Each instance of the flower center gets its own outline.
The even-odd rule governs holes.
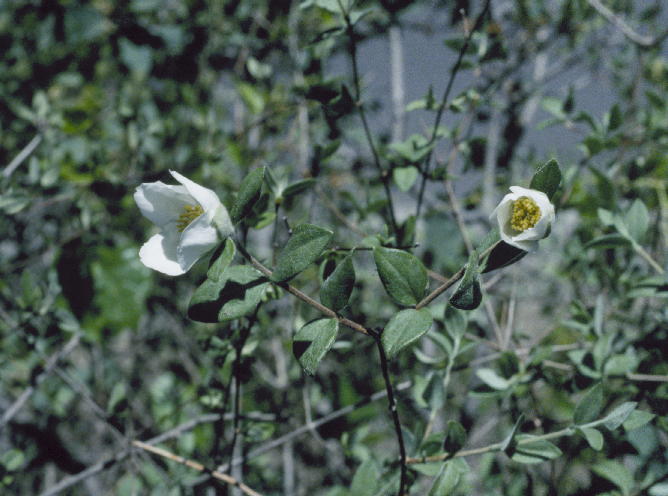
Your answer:
[[[179,215],[177,223],[177,228],[179,232],[183,232],[188,225],[189,225],[198,217],[204,212],[202,207],[199,205],[191,206],[193,205],[185,205],[183,208],[183,212]]]
[[[513,203],[510,225],[514,230],[522,232],[535,226],[540,219],[541,215],[541,211],[540,208],[533,199],[524,196],[521,197]]]

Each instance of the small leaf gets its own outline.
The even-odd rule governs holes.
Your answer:
[[[603,460],[597,463],[592,467],[592,471],[616,485],[622,492],[625,496],[630,494],[634,486],[634,481],[633,476],[627,468],[622,464],[616,461],[607,459],[609,460]]]
[[[430,312],[426,309],[417,310],[411,309],[405,309],[394,315],[385,328],[382,334],[381,341],[388,358],[394,357],[398,352],[418,339],[430,329],[432,324],[432,318]]]
[[[25,462],[25,456],[23,452],[16,449],[11,449],[5,452],[0,459],[0,467],[5,469],[6,471],[13,472],[18,471]],[[0,479],[1,484],[2,479]]]
[[[603,446],[604,440],[603,436],[600,431],[594,428],[578,428],[578,430],[583,436],[591,448],[597,451],[601,450]]]
[[[294,196],[307,190],[313,187],[317,183],[316,179],[310,178],[297,181],[289,185],[283,190],[282,195],[284,198],[288,198]]]
[[[250,213],[253,207],[260,197],[265,170],[263,166],[249,173],[243,180],[240,185],[238,194],[230,212],[230,216],[233,223],[237,223]]]
[[[468,323],[467,313],[456,308],[451,305],[446,305],[444,313],[444,322],[446,330],[453,339],[463,336],[466,331]]]
[[[641,200],[636,199],[624,216],[624,223],[628,231],[628,233],[633,240],[640,242],[647,231],[649,224],[649,213],[647,208]]]
[[[562,175],[558,163],[555,159],[551,159],[537,170],[532,179],[530,184],[530,188],[544,192],[548,197],[551,200],[556,192],[562,179]]]
[[[457,289],[449,300],[452,306],[461,310],[472,310],[478,307],[482,300],[482,294],[479,279],[478,254],[477,250],[473,250],[470,255],[463,277]]]
[[[620,234],[612,233],[614,234],[606,234],[593,239],[584,245],[584,249],[588,249],[592,248],[599,249],[605,249],[628,245],[629,243],[629,239]]]
[[[339,324],[337,319],[332,319],[322,318],[310,322],[301,328],[295,335],[293,339],[293,353],[306,372],[310,375],[314,375],[318,364],[334,343],[339,329]]]
[[[488,368],[481,368],[476,371],[476,375],[488,386],[493,389],[498,390],[506,390],[511,386],[511,382],[497,374],[497,372],[492,369]]]
[[[215,261],[210,266],[207,272],[207,278],[214,281],[218,281],[223,272],[229,265],[233,259],[236,252],[236,247],[234,242],[231,238],[227,238],[224,243],[222,249],[218,255],[218,250],[214,253]]]
[[[467,433],[463,426],[457,421],[450,420],[447,424],[446,429],[446,434],[443,443],[443,450],[450,454],[453,454],[460,450],[465,445],[467,438]]]
[[[614,430],[618,428],[631,414],[635,410],[637,406],[637,402],[624,402],[616,408],[603,419],[603,425],[609,430]]]
[[[508,456],[512,456],[515,450],[516,444],[517,443],[516,436],[518,435],[519,431],[521,425],[524,420],[524,414],[522,413],[517,420],[508,436],[501,442],[500,450],[504,452]]]
[[[332,231],[310,224],[301,224],[294,229],[293,234],[288,241],[278,258],[277,264],[272,276],[272,280],[279,282],[285,281],[295,276],[318,258],[331,239],[333,234]]]
[[[621,125],[623,121],[623,117],[620,109],[618,104],[614,104],[609,113],[608,131],[613,131],[617,129]]]
[[[645,425],[653,419],[654,419],[656,415],[650,412],[640,410],[632,411],[628,418],[623,422],[623,426],[626,431],[629,431],[637,429]]]
[[[417,304],[424,296],[427,284],[427,272],[421,261],[411,254],[401,250],[378,247],[373,250],[375,263],[382,282],[388,294],[397,302],[402,305],[409,306]]]
[[[126,390],[125,384],[122,382],[117,382],[112,389],[108,402],[107,407],[107,412],[113,414],[119,413],[127,407]]]
[[[397,167],[392,170],[394,183],[398,186],[400,190],[405,192],[409,190],[414,184],[418,177],[418,171],[416,167],[411,166],[407,167]]]
[[[338,311],[347,305],[355,282],[355,272],[351,254],[342,260],[339,264],[324,282],[320,291],[320,299],[323,304],[333,310]]]
[[[366,459],[359,467],[355,473],[350,488],[350,495],[369,496],[373,496],[377,493],[378,483],[380,480],[380,473],[375,463],[372,459]]]
[[[511,459],[516,462],[526,464],[533,464],[540,463],[560,457],[563,453],[558,447],[546,440],[527,441],[534,436],[522,435],[517,438],[518,443]]]
[[[462,457],[457,459],[449,460],[443,464],[427,496],[446,496],[452,494],[459,484],[463,475],[466,475],[470,470],[468,465]]]
[[[193,320],[208,323],[222,322],[242,317],[252,312],[261,301],[269,284],[261,273],[247,265],[228,266],[216,282],[207,278],[195,291],[191,299],[188,310],[188,317]]]
[[[598,418],[603,406],[603,391],[602,386],[599,382],[591,388],[582,398],[577,405],[574,412],[574,416],[573,420],[576,425],[581,425],[589,423]]]
[[[486,259],[482,273],[486,273],[499,268],[505,267],[517,262],[525,256],[527,252],[500,240],[492,249]]]

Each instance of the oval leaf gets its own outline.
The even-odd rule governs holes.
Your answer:
[[[227,268],[233,259],[236,252],[236,247],[231,238],[227,238],[222,246],[222,250],[217,250],[212,258],[216,260],[210,265],[207,274],[207,278],[214,281],[218,281],[226,268]]]
[[[466,442],[467,438],[467,433],[462,424],[451,419],[447,424],[445,437],[443,443],[443,450],[450,454],[454,454],[462,448]]]
[[[295,276],[318,258],[331,239],[333,232],[315,225],[303,224],[295,228],[292,235],[279,256],[275,269],[272,275],[272,279],[277,282],[283,282]]]
[[[549,197],[547,198],[552,199],[558,188],[562,178],[562,175],[558,163],[555,159],[551,159],[537,170],[532,179],[530,184],[530,188],[544,192]]]
[[[563,454],[561,450],[556,446],[548,441],[544,440],[529,441],[532,436],[526,435],[522,435],[517,437],[517,445],[511,459],[517,462],[527,464],[533,464],[540,463],[557,458]]]
[[[595,420],[599,415],[603,406],[603,392],[601,384],[599,383],[591,388],[582,398],[577,405],[574,412],[574,416],[573,420],[576,425],[586,424]]]
[[[347,305],[355,282],[355,272],[352,260],[352,256],[345,257],[324,282],[320,291],[320,299],[323,304],[333,310],[338,311]]]
[[[318,364],[327,352],[332,346],[338,333],[339,327],[339,322],[335,319],[326,319],[325,318],[312,321],[301,328],[295,335],[293,339],[293,353],[301,365],[308,374],[314,375]]]
[[[432,321],[431,313],[426,309],[417,310],[411,309],[407,309],[399,312],[389,321],[382,334],[381,341],[388,358],[394,357],[397,353],[410,344],[414,342],[431,329]]]
[[[188,310],[188,317],[193,320],[208,323],[222,322],[242,317],[251,313],[261,301],[269,284],[264,276],[252,267],[244,265],[227,267],[216,282],[208,278],[197,288],[191,299]]]
[[[600,431],[594,428],[583,428],[578,430],[584,437],[591,448],[597,451],[601,450],[603,446],[604,440],[603,436]]]
[[[399,304],[408,306],[417,304],[424,296],[427,284],[427,272],[421,261],[410,253],[401,250],[378,247],[373,250],[375,263],[382,282],[388,294]]]
[[[230,211],[230,217],[233,223],[241,221],[245,216],[249,214],[255,204],[260,197],[265,170],[263,166],[249,173],[244,179],[240,185],[236,199]]]
[[[472,310],[478,307],[482,300],[482,294],[479,279],[478,254],[477,250],[473,250],[470,255],[463,277],[457,289],[449,301],[452,306],[461,310]]]
[[[512,264],[517,262],[527,254],[528,252],[508,244],[503,241],[499,241],[491,250],[486,259],[482,273],[486,273]]]

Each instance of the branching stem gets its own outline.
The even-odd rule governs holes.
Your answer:
[[[398,496],[402,496],[405,494],[407,470],[406,459],[406,451],[402,431],[392,384],[389,374],[388,362],[381,339],[382,331],[373,334],[380,357],[381,367],[388,398],[388,408],[392,416],[393,421],[400,454],[400,486]]]

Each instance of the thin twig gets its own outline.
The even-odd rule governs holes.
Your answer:
[[[279,282],[271,281],[272,271],[265,266],[251,255],[247,251],[240,243],[236,243],[240,252],[251,264],[274,284],[284,289],[328,317],[336,319],[340,323],[356,331],[366,335],[370,334],[368,330],[362,325],[347,318],[341,316],[329,308],[316,301],[296,288],[285,282]]]
[[[42,135],[38,133],[32,139],[16,156],[6,167],[3,171],[3,176],[8,179],[13,173],[21,164],[24,160],[30,156],[41,142],[42,140]]]
[[[252,496],[261,496],[261,494],[255,491],[242,482],[227,474],[209,469],[204,465],[200,463],[180,456],[172,453],[164,449],[156,447],[140,441],[136,440],[131,443],[137,447],[157,455],[187,466],[201,472],[207,472],[214,478],[223,482],[231,486],[239,488],[243,493]]]
[[[458,73],[474,32],[478,30],[490,6],[491,0],[487,0],[484,5],[483,9],[476,19],[474,26],[468,33],[458,55],[458,57],[450,72],[450,76],[437,110],[435,119],[432,130],[432,135],[427,146],[433,145],[438,135],[438,129],[452,89],[455,78]],[[431,166],[431,161],[433,153],[433,147],[429,152],[425,160],[425,165],[422,171],[422,178],[418,195],[416,214],[416,218],[419,218],[423,202],[428,176],[428,172]]]
[[[403,140],[405,115],[404,102],[405,89],[404,78],[405,69],[404,66],[403,47],[402,32],[398,22],[395,18],[389,28],[390,68],[391,79],[392,113],[393,120],[392,125],[392,142]]]
[[[58,363],[76,348],[80,341],[81,334],[77,332],[70,339],[63,348],[52,355],[46,362],[43,370],[4,413],[0,419],[0,430],[9,422],[24,405],[32,395],[36,389],[54,370]]]
[[[588,0],[588,3],[602,16],[612,24],[616,26],[629,40],[638,45],[645,47],[651,47],[660,43],[668,36],[668,31],[654,38],[640,34],[634,31],[621,16],[616,14],[598,0]]]
[[[668,382],[668,375],[658,375],[646,374],[630,373],[625,374],[627,378],[634,381],[658,382]]]
[[[386,388],[388,399],[388,408],[392,416],[398,445],[400,454],[400,484],[398,496],[403,496],[405,493],[407,471],[406,460],[406,453],[400,420],[398,414],[396,401],[394,395],[392,384],[389,374],[388,362],[381,339],[381,332],[374,335],[379,354],[382,372]]]
[[[389,176],[388,171],[383,168],[380,162],[379,154],[372,136],[368,122],[364,105],[361,98],[361,87],[357,56],[357,47],[354,30],[349,14],[343,7],[340,1],[339,3],[346,25],[346,30],[349,42],[349,49],[353,74],[353,80],[355,96],[355,103],[362,123],[366,138],[369,144],[371,150],[374,163],[380,175],[380,179],[385,191],[388,203],[388,210],[389,218],[393,232],[397,231],[398,226],[394,212],[394,208],[392,196],[389,183]]]
[[[276,448],[292,440],[297,437],[332,421],[340,417],[348,414],[372,402],[383,398],[387,396],[387,390],[381,390],[361,400],[354,404],[343,407],[330,413],[311,423],[302,426],[280,437],[263,444],[252,450],[246,455],[245,460],[248,461]],[[404,381],[395,387],[395,391],[402,391],[412,386],[412,381]],[[234,458],[232,465],[242,464],[243,458]],[[228,466],[217,467],[219,471],[224,471],[228,470]]]

